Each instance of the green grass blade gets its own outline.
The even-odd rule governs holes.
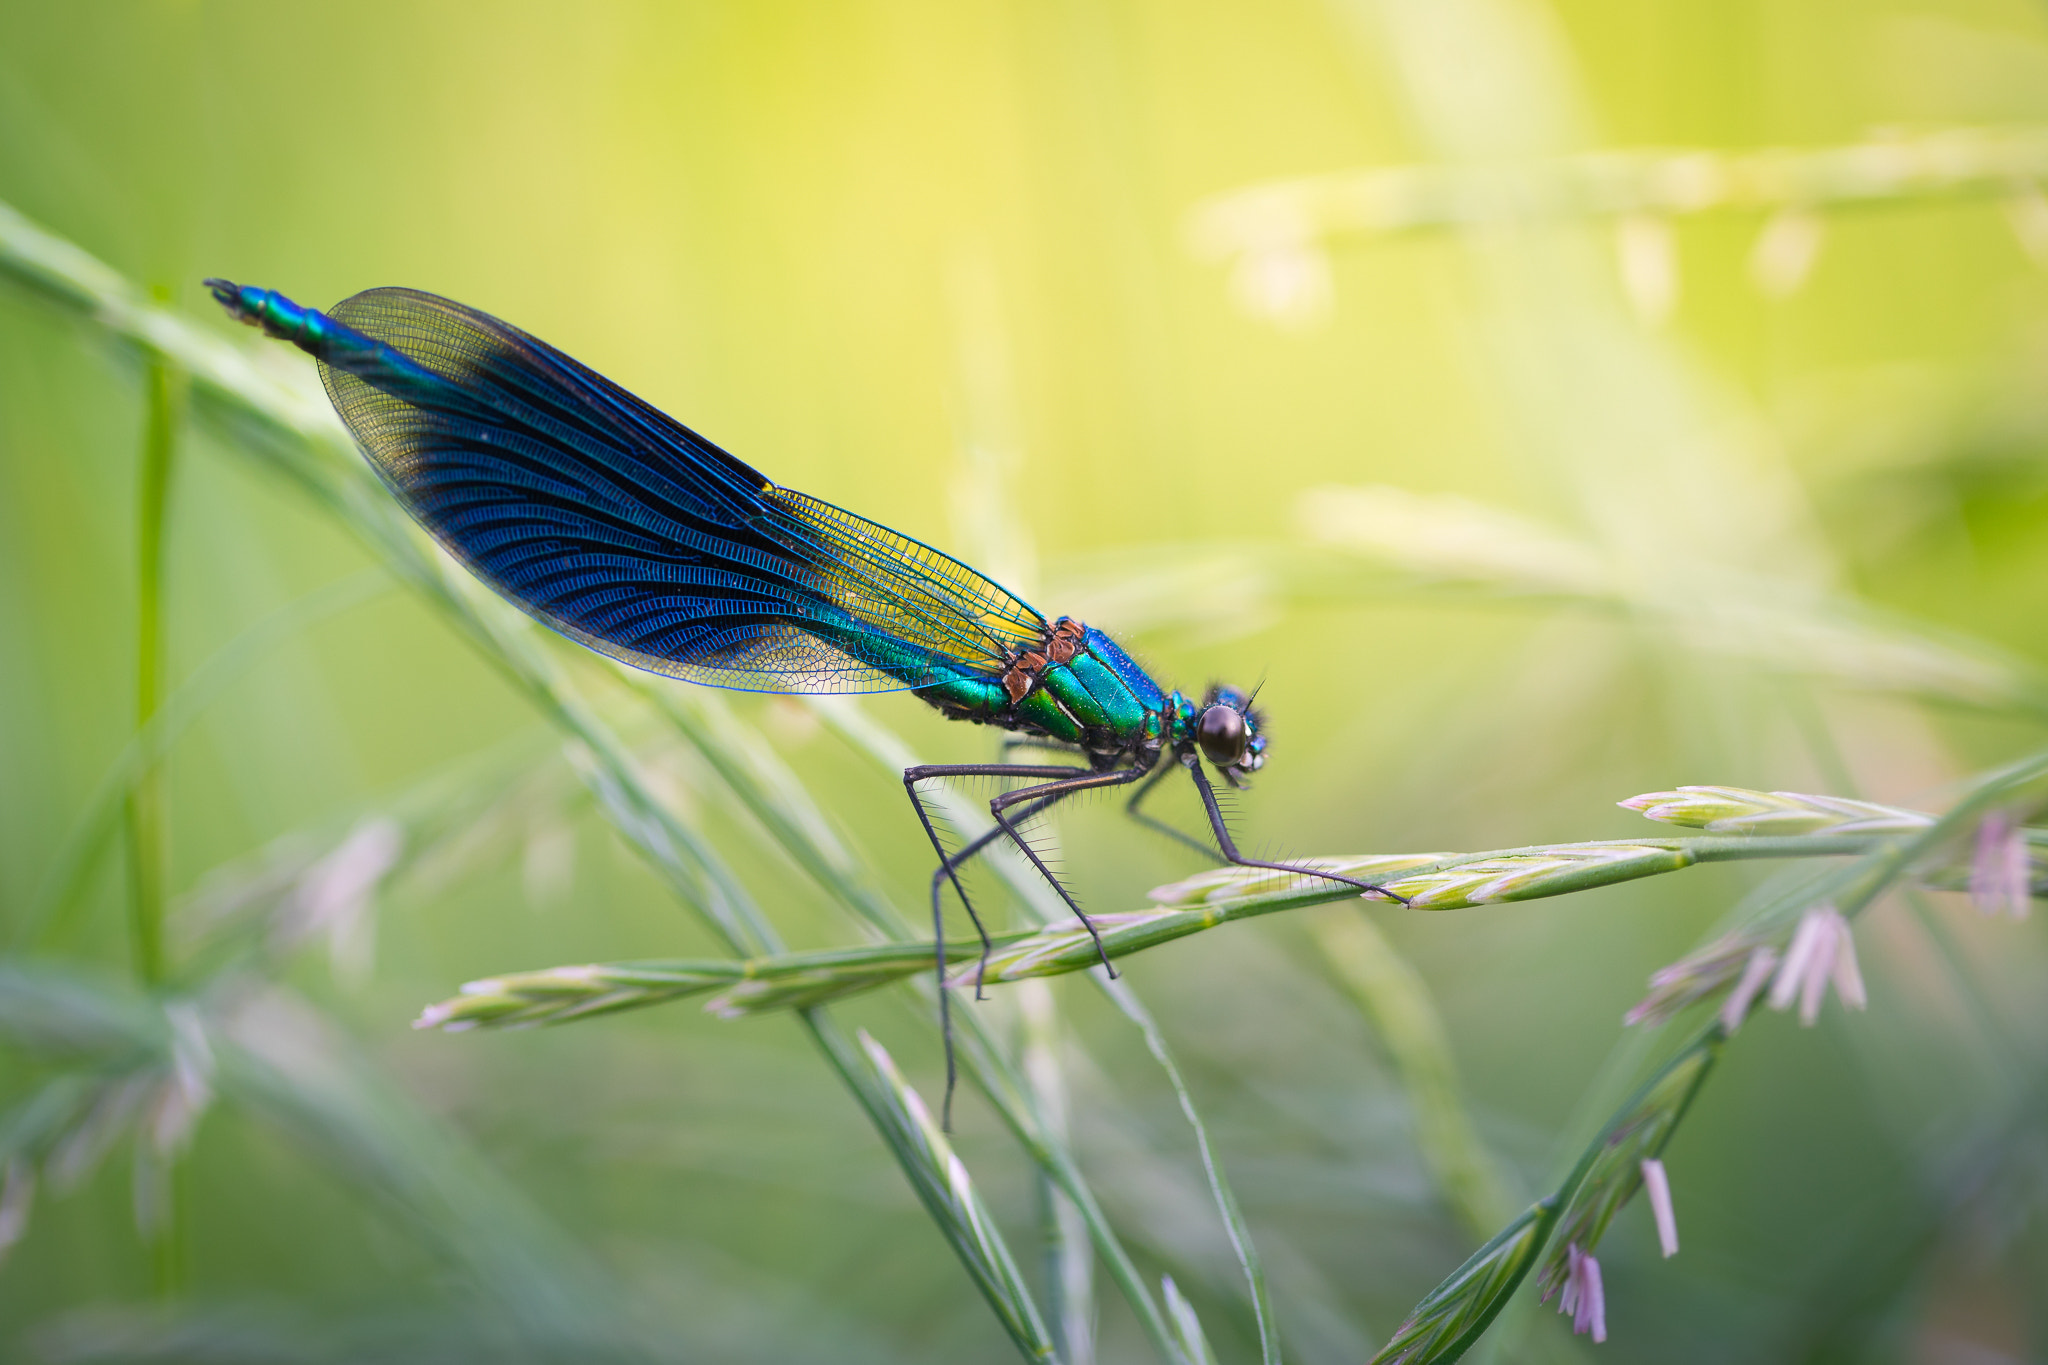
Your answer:
[[[1193,1133],[1209,1188],[1243,1275],[1253,1307],[1264,1365],[1279,1365],[1281,1354],[1277,1323],[1266,1284],[1264,1268],[1229,1182],[1183,1075],[1172,1056],[1161,1029],[1124,980],[1109,981],[1098,977],[1111,1001],[1141,1033],[1150,1052],[1172,1086],[1184,1116]]]
[[[911,1155],[904,1165],[922,1202],[949,1241],[1017,1347],[1029,1361],[1057,1360],[1053,1343],[1006,1246],[949,1139],[882,1046],[864,1031],[858,1033],[859,1051],[856,1055],[830,1022],[812,1014],[811,1025],[845,1073],[892,1144]]]

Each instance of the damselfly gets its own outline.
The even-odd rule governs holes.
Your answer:
[[[564,354],[496,318],[427,292],[373,288],[322,314],[266,289],[206,281],[230,314],[313,355],[335,408],[387,488],[444,548],[505,598],[572,640],[631,665],[700,684],[757,692],[822,694],[909,691],[952,718],[998,727],[1032,744],[1063,751],[1069,762],[919,765],[902,774],[911,805],[939,860],[930,888],[950,1097],[954,1071],[945,979],[944,887],[952,885],[988,952],[988,936],[958,874],[998,838],[1014,844],[1102,946],[1094,925],[1021,830],[1026,822],[1084,791],[1134,786],[1127,808],[1134,817],[1213,856],[1217,854],[1140,809],[1159,780],[1177,769],[1192,779],[1223,861],[1328,879],[1391,899],[1381,888],[1313,868],[1247,858],[1230,834],[1203,760],[1234,788],[1264,763],[1267,744],[1251,694],[1213,686],[1201,702],[1161,689],[1106,633],[1065,616],[1049,619],[990,579],[923,543],[771,481],[745,463]],[[986,777],[1027,782],[988,801],[995,826],[948,854],[919,788],[937,779]]]

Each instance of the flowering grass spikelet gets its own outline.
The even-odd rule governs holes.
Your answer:
[[[2029,843],[2023,825],[2006,811],[1993,811],[1979,824],[1970,871],[1969,892],[1976,907],[1985,914],[2007,914],[2016,919],[2025,919],[2031,911],[2032,875]]]
[[[1757,947],[1751,954],[1737,983],[1724,1000],[1719,1016],[1723,1031],[1732,1037],[1746,1019],[1758,996],[1770,979],[1779,959],[1776,950],[1766,945]]]
[[[1752,939],[1740,934],[1731,934],[1651,974],[1648,994],[1624,1015],[1624,1025],[1665,1022],[1693,1003],[1710,996],[1740,978],[1758,950]]]
[[[36,1178],[33,1165],[17,1156],[6,1163],[4,1175],[0,1175],[0,1260],[26,1232],[35,1192]]]
[[[1831,980],[1844,1006],[1861,1010],[1868,1002],[1855,954],[1850,926],[1832,904],[1823,904],[1805,913],[1775,976],[1767,1003],[1781,1012],[1798,1000],[1801,1025],[1810,1027],[1817,1021],[1827,985]]]
[[[276,930],[280,947],[289,948],[314,935],[325,935],[336,971],[346,979],[361,980],[369,971],[374,945],[376,892],[397,864],[406,844],[402,827],[390,818],[372,818],[359,823],[336,848],[305,871]]]
[[[1761,791],[1737,787],[1683,785],[1672,790],[1641,794],[1616,803],[1662,823],[1703,829],[1709,833],[1784,836],[1826,831],[1837,834],[1916,833],[1932,824],[1934,818],[1926,813],[1835,796],[1784,791]]]
[[[1566,1248],[1569,1266],[1559,1303],[1559,1311],[1572,1317],[1574,1334],[1591,1334],[1594,1343],[1604,1343],[1606,1339],[1604,1292],[1599,1264],[1596,1258],[1583,1250],[1574,1242]]]
[[[1621,1108],[1581,1158],[1579,1166],[1557,1197],[1565,1200],[1553,1243],[1538,1273],[1539,1302],[1564,1293],[1563,1310],[1572,1315],[1577,1332],[1593,1332],[1596,1341],[1605,1339],[1604,1303],[1598,1265],[1591,1254],[1616,1214],[1640,1190],[1648,1190],[1661,1242],[1670,1251],[1676,1248],[1675,1222],[1670,1215],[1668,1181],[1658,1158],[1717,1058],[1721,1044],[1719,1031],[1709,1028],[1699,1041],[1674,1058]]]
[[[1673,1256],[1680,1250],[1668,1176],[1662,1161],[1656,1158],[1646,1158],[1639,1163],[1646,1195],[1649,1199],[1662,1253],[1665,1258]]]

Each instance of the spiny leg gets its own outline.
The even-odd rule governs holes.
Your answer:
[[[1310,867],[1262,861],[1245,857],[1237,848],[1229,832],[1211,785],[1202,769],[1199,759],[1190,753],[1183,758],[1204,804],[1215,837],[1226,859],[1235,865],[1287,872],[1330,880],[1357,887],[1369,898],[1392,900],[1407,905],[1407,899],[1382,887],[1338,874]]]
[[[1003,765],[920,765],[903,771],[905,790],[940,863],[940,870],[953,885],[983,945],[984,962],[992,946],[985,929],[956,873],[960,862],[948,855],[917,789],[921,782],[945,777],[994,775],[1025,776],[1071,775],[1078,771],[1070,766],[1038,767]],[[946,1066],[946,1088],[941,1127],[950,1132],[950,1109],[958,1075],[950,1021],[950,1000],[945,982],[947,965],[942,909],[935,881],[932,903],[939,1011]],[[976,850],[1002,831],[1000,826],[972,846]]]
[[[991,813],[1001,828],[1009,833],[1012,842],[1043,876],[1088,931],[1097,949],[1100,960],[1112,979],[1117,976],[1095,925],[1004,813],[1008,806],[1039,798],[1063,797],[1083,791],[1127,784],[1144,777],[1146,770],[1134,767],[1091,773],[1006,793],[990,800]]]
[[[931,887],[935,917],[941,916],[939,902],[945,885],[952,879],[956,870],[964,867],[996,841],[1006,836],[1006,831],[998,825],[984,832],[957,851],[943,858],[932,874]],[[1018,816],[1019,823],[1033,819],[1073,793],[1063,792],[1047,797]],[[986,964],[993,946],[985,932],[982,936],[983,949],[976,979],[976,999],[983,999],[982,987]]]
[[[1173,769],[1172,762],[1161,762],[1152,770],[1150,777],[1139,787],[1126,805],[1126,812],[1133,820],[1186,846],[1212,861],[1227,864],[1228,860],[1214,849],[1158,818],[1140,811],[1140,805],[1146,798]]]

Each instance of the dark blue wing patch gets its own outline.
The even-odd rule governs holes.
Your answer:
[[[887,692],[1000,673],[1010,652],[1043,636],[1045,621],[1035,610],[963,564],[909,538],[805,495],[778,488],[751,467],[568,356],[487,314],[417,290],[379,289],[356,295],[330,311],[333,326],[317,345],[323,380],[339,413],[387,485],[443,546],[492,587],[555,629],[626,663],[692,681],[741,690],[808,693]]]

